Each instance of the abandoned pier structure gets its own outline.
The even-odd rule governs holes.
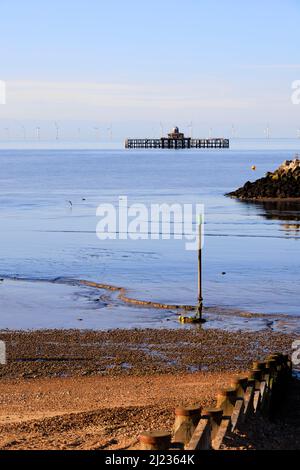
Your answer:
[[[229,139],[219,138],[198,139],[194,139],[190,137],[186,137],[184,134],[179,131],[178,127],[175,127],[168,135],[167,137],[163,137],[156,139],[148,138],[150,139],[126,139],[125,144],[125,148],[135,149],[133,148],[172,149],[202,148],[229,148]]]

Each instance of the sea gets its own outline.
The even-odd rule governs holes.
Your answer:
[[[126,196],[129,204],[204,204],[203,283],[204,313],[207,321],[204,328],[222,328],[236,331],[270,329],[277,331],[300,331],[300,202],[272,202],[248,203],[229,198],[225,194],[275,169],[285,160],[294,158],[300,148],[300,139],[232,139],[230,149],[172,150],[125,150],[120,143],[89,145],[69,143],[18,143],[0,144],[0,330],[23,330],[57,328],[68,328],[104,330],[118,328],[196,328],[200,325],[179,324],[177,309],[164,310],[128,305],[120,300],[116,292],[81,285],[78,281],[87,280],[126,288],[129,297],[170,304],[197,304],[197,251],[186,250],[185,239],[146,238],[134,240],[130,237],[100,240],[95,233],[98,222],[97,207],[104,204],[118,205],[119,198]]]

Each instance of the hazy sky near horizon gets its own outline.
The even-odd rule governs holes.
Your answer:
[[[121,137],[125,134],[143,135],[149,127],[154,134],[162,121],[165,127],[177,124],[184,127],[192,120],[196,131],[204,135],[211,126],[218,135],[228,135],[233,123],[239,135],[263,137],[263,130],[269,122],[273,136],[296,136],[296,130],[300,128],[300,107],[291,103],[292,82],[300,79],[299,40],[300,0],[254,0],[250,1],[230,0],[154,0],[147,2],[132,0],[54,0],[41,2],[37,0],[12,0],[1,2],[1,55],[0,80],[6,80],[7,103],[0,106],[1,136],[4,126],[27,126],[44,125],[49,137],[53,129],[53,120],[68,128],[82,126],[107,126],[111,122]]]

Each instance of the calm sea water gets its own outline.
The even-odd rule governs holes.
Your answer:
[[[196,252],[186,251],[184,240],[99,240],[95,233],[97,221],[96,209],[99,204],[105,202],[117,203],[119,195],[128,195],[128,203],[201,203],[205,204],[204,287],[205,305],[267,314],[276,313],[298,317],[300,313],[300,204],[249,204],[223,197],[225,193],[276,168],[283,160],[292,158],[299,149],[299,141],[255,142],[235,142],[231,150],[205,151],[126,151],[121,149],[99,150],[61,149],[4,149],[0,150],[0,274],[4,279],[0,286],[0,328],[63,327],[118,327],[121,306],[102,304],[101,315],[85,316],[89,294],[95,302],[95,292],[88,291],[80,296],[78,287],[69,293],[57,290],[51,295],[44,282],[43,289],[22,286],[6,279],[11,277],[48,280],[59,277],[93,280],[127,287],[133,296],[170,303],[196,303]],[[133,320],[129,314],[127,321],[129,326],[150,325],[164,321],[162,312],[159,316],[135,310]],[[84,318],[81,324],[76,323],[79,315]],[[256,165],[257,171],[251,171],[251,165]],[[67,310],[75,313],[68,317]]]

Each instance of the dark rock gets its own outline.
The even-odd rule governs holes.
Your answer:
[[[296,157],[294,160],[286,161],[273,173],[267,172],[265,177],[259,179],[254,182],[247,181],[244,186],[234,191],[225,195],[228,196],[246,200],[254,200],[267,198],[269,199],[274,198],[278,199],[291,198],[300,198],[300,160]]]

